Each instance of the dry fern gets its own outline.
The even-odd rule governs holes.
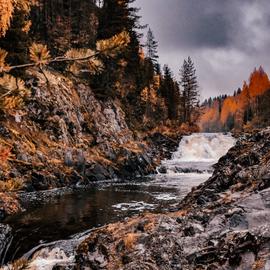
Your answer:
[[[96,43],[97,50],[102,54],[108,57],[114,57],[125,48],[127,47],[130,42],[130,37],[128,32],[124,31],[119,34],[116,35],[109,39],[101,40]]]
[[[31,61],[32,61],[38,66],[40,66],[48,64],[50,59],[51,58],[50,53],[46,45],[41,44],[37,43],[33,43],[29,49],[30,53],[30,57]]]
[[[70,49],[65,55],[66,58],[70,59],[74,59],[74,63],[70,65],[69,66],[69,71],[73,73],[74,74],[78,74],[81,72],[88,72],[92,74],[96,74],[102,72],[104,68],[104,66],[102,62],[97,58],[95,56],[96,53],[92,50],[90,49]]]

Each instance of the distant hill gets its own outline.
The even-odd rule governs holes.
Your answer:
[[[261,127],[269,125],[270,121],[270,102],[270,82],[268,76],[262,67],[256,69],[251,73],[248,84],[245,80],[242,88],[234,92],[234,95],[230,96],[226,95],[208,99],[203,104],[203,112],[199,123],[201,130],[210,132],[217,131],[227,131],[236,130],[240,131],[245,128],[254,127]]]

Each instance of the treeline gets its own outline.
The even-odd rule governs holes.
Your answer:
[[[205,100],[203,103],[204,112],[200,120],[200,126],[205,131],[232,131],[230,130],[241,131],[247,129],[265,127],[270,125],[270,111],[269,107],[270,95],[270,82],[268,77],[262,67],[255,69],[251,75],[248,83],[244,81],[243,87],[236,90],[232,96],[223,95]]]
[[[198,94],[198,87],[195,68],[190,56],[183,64],[180,70],[180,82],[175,79],[170,69],[166,64],[162,70],[158,61],[158,44],[150,28],[147,34],[145,44],[141,44],[142,37],[141,33],[145,27],[140,24],[139,9],[132,5],[135,0],[106,0],[102,1],[88,0],[74,0],[70,1],[58,0],[28,0],[8,1],[0,0],[3,15],[7,20],[0,22],[0,47],[2,51],[0,58],[2,75],[8,72],[15,78],[20,77],[25,81],[24,69],[14,67],[21,67],[27,63],[32,63],[42,70],[51,67],[74,77],[82,79],[85,83],[89,84],[98,98],[103,100],[110,99],[120,99],[131,127],[138,129],[150,129],[156,126],[168,123],[178,125],[182,123],[194,124],[197,120],[199,115]],[[1,85],[1,93],[10,93]],[[0,83],[5,82],[11,78],[6,76]],[[121,49],[117,49],[118,45]],[[14,105],[12,109],[16,109]]]

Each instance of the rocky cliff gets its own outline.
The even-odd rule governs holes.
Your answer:
[[[74,247],[75,251],[66,251],[74,256],[63,264],[70,269],[203,269],[269,269],[270,263],[270,232],[269,228],[270,216],[269,204],[270,186],[269,176],[270,166],[269,156],[270,150],[270,129],[242,136],[237,143],[215,166],[215,170],[212,177],[206,182],[194,189],[179,205],[179,211],[167,214],[144,214],[138,217],[127,219],[123,222],[109,225],[91,232],[89,236],[84,237],[82,242]],[[46,258],[44,250],[35,255],[36,260],[31,263],[33,268],[38,259]],[[59,260],[59,269],[63,269]]]
[[[0,188],[3,193],[0,197],[1,219],[7,214],[12,214],[21,209],[17,198],[17,191],[30,192],[40,190],[45,190],[62,187],[84,185],[97,181],[125,177],[132,178],[154,172],[161,158],[168,154],[165,145],[172,149],[177,147],[181,133],[180,129],[169,135],[175,138],[171,139],[159,132],[153,132],[152,135],[132,130],[128,127],[124,110],[121,101],[116,99],[109,99],[102,101],[97,99],[86,81],[71,76],[66,76],[51,69],[43,73],[34,68],[28,70],[26,82],[31,93],[27,103],[23,111],[16,111],[3,119],[0,124],[0,155],[2,161],[0,179]]]

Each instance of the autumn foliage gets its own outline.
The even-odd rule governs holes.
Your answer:
[[[261,103],[259,101],[261,96],[263,96],[270,88],[270,82],[268,76],[265,72],[261,66],[259,69],[255,69],[252,73],[250,77],[249,82],[244,82],[242,89],[237,93],[232,96],[220,97],[204,103],[204,110],[200,120],[200,126],[202,130],[210,131],[225,130],[229,130],[233,129],[241,130],[248,122],[252,122],[252,120],[259,117],[259,112]]]
[[[10,156],[11,152],[11,149],[7,147],[1,146],[0,144],[0,163],[3,167],[5,165],[7,161]]]

